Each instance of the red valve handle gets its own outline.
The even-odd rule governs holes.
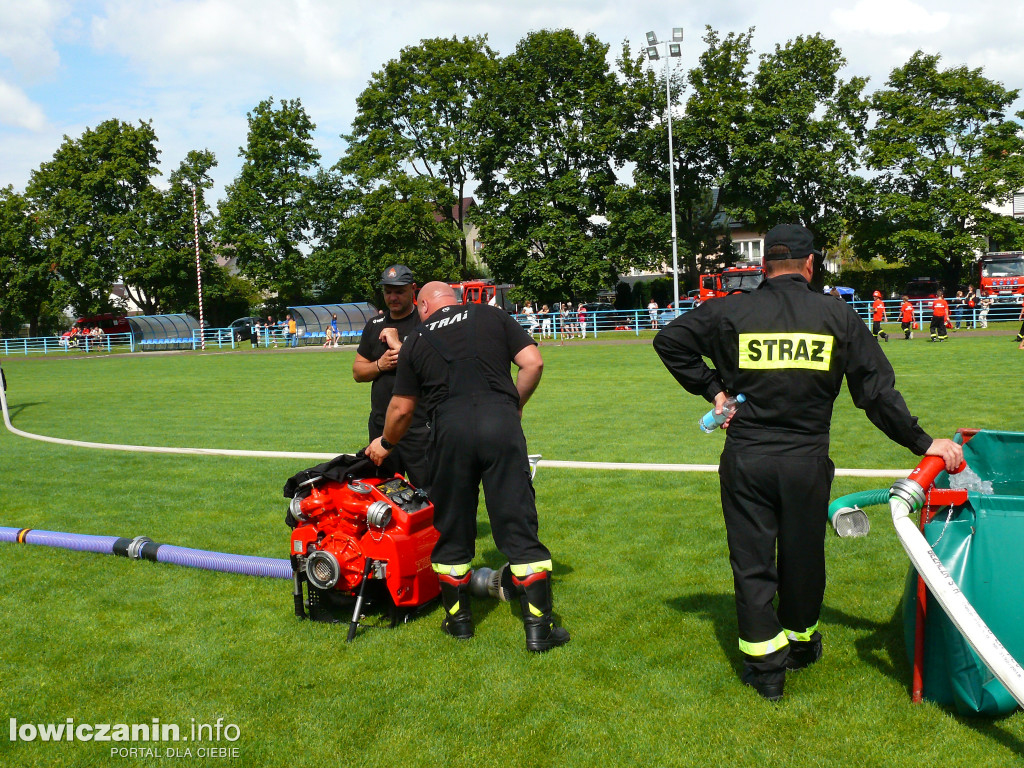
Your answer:
[[[934,483],[935,479],[939,473],[945,469],[945,462],[940,456],[925,456],[907,478],[916,482],[924,489],[930,488]],[[961,464],[950,474],[956,474],[962,471],[966,468],[966,461],[962,461]]]

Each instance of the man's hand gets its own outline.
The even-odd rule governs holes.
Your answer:
[[[388,327],[383,329],[379,335],[379,340],[387,344],[390,350],[398,350],[401,348],[402,344],[399,339],[397,329],[393,327]]]
[[[397,367],[398,355],[399,353],[397,349],[388,349],[376,362],[380,371],[386,371],[395,369]]]
[[[728,399],[728,396],[724,391],[719,393],[715,397],[715,413],[720,414],[723,412],[725,404]],[[721,426],[722,429],[727,429],[735,413],[735,410],[725,421]]]
[[[947,472],[952,472],[958,468],[963,462],[963,451],[962,446],[950,439],[935,439],[925,453],[925,455],[941,457],[945,462]]]
[[[375,465],[380,466],[385,458],[392,452],[388,450],[385,450],[381,444],[381,438],[378,437],[368,446],[364,449],[364,453]]]

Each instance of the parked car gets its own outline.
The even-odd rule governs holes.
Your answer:
[[[243,317],[233,321],[229,326],[232,336],[236,342],[247,341],[251,339],[253,334],[253,326],[259,322],[259,318],[255,317]]]

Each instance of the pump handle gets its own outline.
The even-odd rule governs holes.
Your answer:
[[[921,488],[926,490],[933,485],[937,475],[945,469],[945,462],[940,456],[925,456],[914,470],[910,474],[907,479],[916,482]],[[967,466],[966,461],[962,461],[961,464],[950,474],[956,474],[964,470]]]

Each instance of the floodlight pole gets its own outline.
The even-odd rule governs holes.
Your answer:
[[[205,352],[204,315],[200,257],[199,234],[199,230],[196,187],[193,185],[192,190],[194,222],[196,264],[198,293],[200,336],[200,347]]]
[[[668,64],[670,58],[681,56],[681,45],[683,38],[683,28],[673,28],[673,44],[666,41],[658,41],[656,34],[652,32],[647,33],[648,46],[647,50],[649,59],[657,61],[659,46],[666,45],[665,68],[666,104],[668,135],[668,161],[670,181],[670,203],[673,282],[673,308],[678,312],[680,298],[679,289],[677,221],[676,212],[676,189],[674,179],[674,157],[672,123],[671,90]]]

